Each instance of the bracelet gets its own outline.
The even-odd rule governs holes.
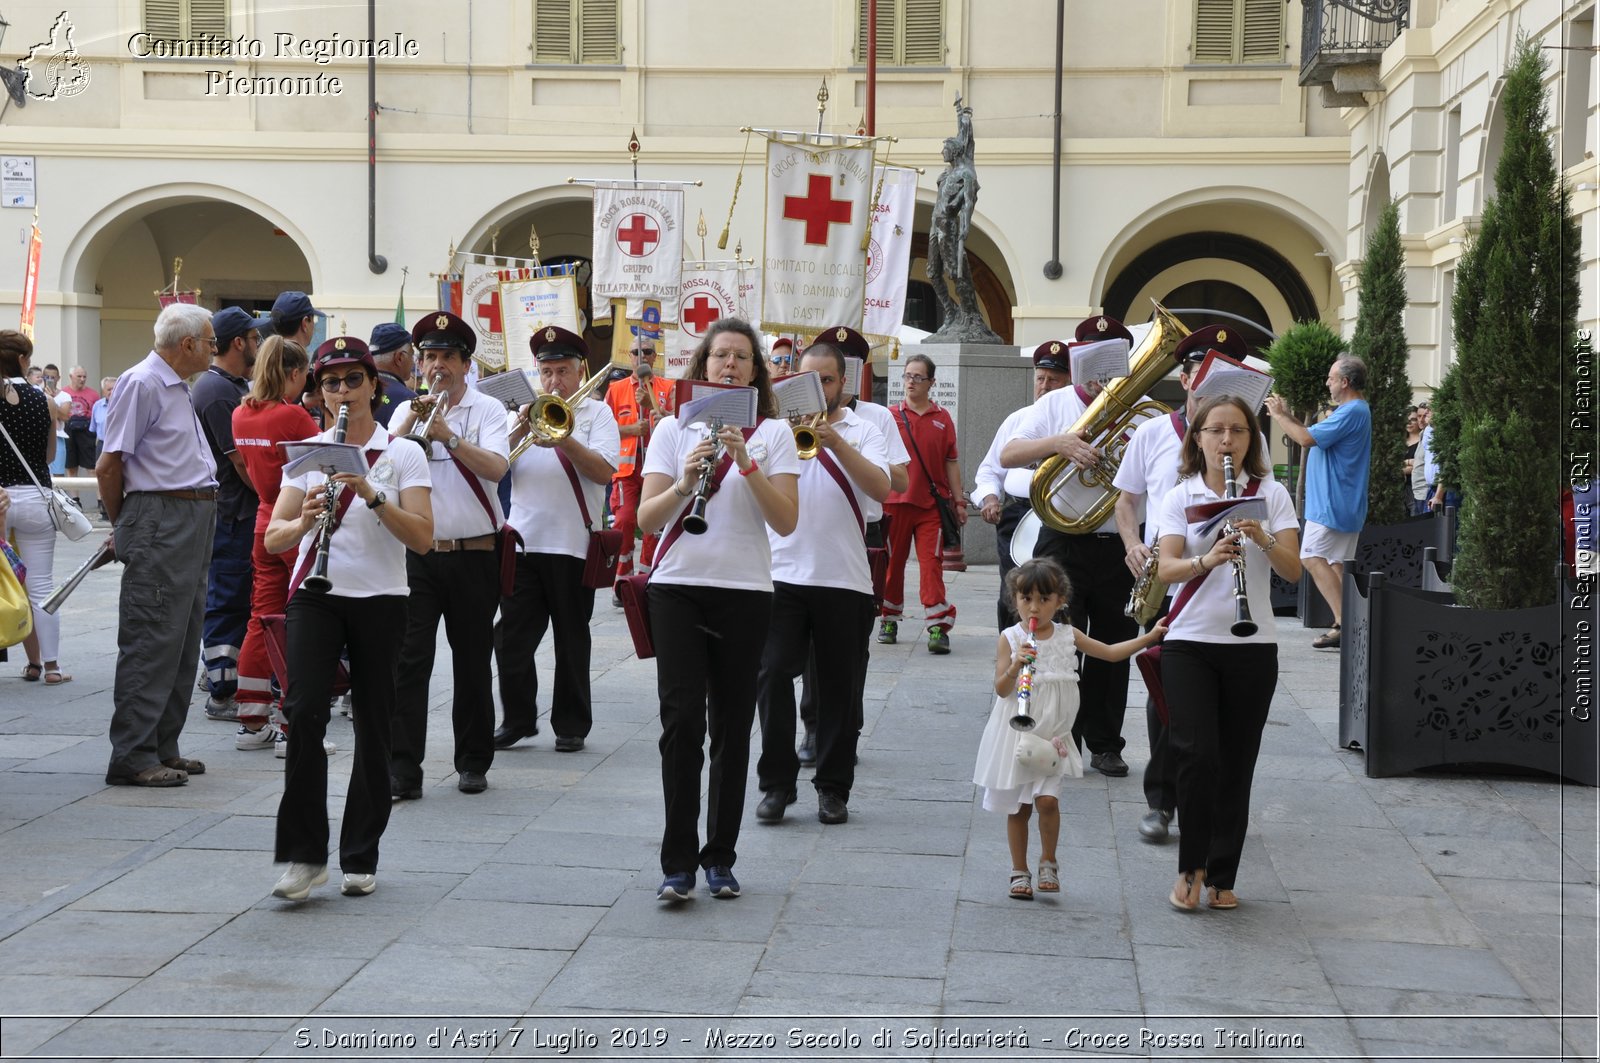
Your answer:
[[[759,469],[759,464],[753,460],[748,469],[743,468],[739,469],[739,474],[742,476],[747,477]]]
[[[1191,571],[1196,575],[1201,574],[1204,570],[1201,556],[1197,555],[1191,559]]]
[[[674,481],[673,486],[674,494],[681,498],[689,498],[693,493],[693,491],[686,492],[679,490],[680,484],[681,481]]]
[[[1266,545],[1259,547],[1265,552],[1269,552],[1278,545],[1277,537],[1269,532],[1267,535]]]

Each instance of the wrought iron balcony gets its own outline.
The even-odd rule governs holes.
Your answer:
[[[1382,53],[1407,26],[1410,0],[1302,0],[1305,9],[1299,82],[1302,86],[1332,83],[1334,70],[1342,66],[1378,62]]]

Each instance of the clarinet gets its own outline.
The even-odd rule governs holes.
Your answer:
[[[1032,731],[1038,722],[1031,714],[1031,689],[1036,665],[1031,661],[1021,669],[1016,685],[1017,710],[1008,723],[1014,730],[1025,732]],[[1037,642],[1035,636],[1037,617],[1029,617],[1025,647],[1037,652]]]
[[[714,490],[714,475],[716,467],[722,456],[723,446],[719,440],[712,454],[702,462],[700,477],[690,509],[683,519],[683,530],[688,533],[697,535],[704,534],[709,527],[705,514],[709,499]],[[711,438],[718,439],[722,426],[721,421],[713,421],[711,425]]]
[[[1241,554],[1232,561],[1234,581],[1235,619],[1229,631],[1236,637],[1247,637],[1256,633],[1258,626],[1251,617],[1246,580],[1246,563],[1241,544]],[[1228,499],[1239,498],[1239,488],[1234,476],[1234,463],[1231,455],[1223,455],[1224,475],[1226,480],[1225,495]],[[1224,524],[1223,535],[1229,538],[1239,533],[1230,520]]]
[[[304,587],[316,593],[325,593],[331,589],[331,581],[328,577],[329,554],[335,519],[336,501],[342,485],[329,477],[326,487],[326,507],[319,518],[317,548],[311,571],[303,580]],[[341,403],[332,441],[336,443],[345,443],[349,410],[348,403]]]

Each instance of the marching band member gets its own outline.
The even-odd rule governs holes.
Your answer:
[[[327,801],[328,761],[322,745],[330,714],[331,689],[342,651],[348,648],[355,744],[339,847],[345,895],[365,895],[375,890],[380,841],[391,813],[387,783],[392,720],[396,707],[396,669],[407,609],[407,551],[426,550],[433,534],[428,461],[414,445],[397,441],[374,419],[383,389],[367,346],[355,337],[336,337],[318,347],[315,371],[319,386],[331,402],[348,406],[345,441],[364,450],[371,469],[366,475],[336,474],[333,480],[342,486],[333,509],[333,529],[327,540],[329,589],[319,592],[300,585],[312,567],[322,536],[315,533],[329,504],[326,476],[316,471],[284,477],[263,541],[267,550],[280,554],[298,547],[299,554],[286,613],[286,650],[289,678],[283,708],[290,723],[284,793],[278,810],[275,857],[291,865],[273,889],[273,895],[298,902],[327,880],[329,829]],[[335,429],[316,437],[331,441]]]
[[[430,419],[428,457],[433,486],[434,540],[406,556],[409,586],[408,615],[399,676],[398,722],[391,761],[391,794],[395,800],[420,798],[422,791],[422,764],[426,743],[428,691],[441,616],[452,652],[454,757],[460,792],[474,794],[487,789],[486,774],[493,759],[494,709],[491,676],[494,617],[500,601],[501,583],[497,550],[500,522],[495,492],[508,467],[505,407],[468,386],[467,379],[477,336],[461,318],[442,310],[426,314],[412,329],[429,395],[415,399],[394,415],[391,430],[399,436],[419,431],[437,402],[448,403],[443,413]]]
[[[1136,637],[1138,625],[1123,613],[1133,585],[1113,516],[1092,532],[1068,536],[1047,527],[1040,531],[1034,555],[1052,557],[1067,571],[1073,592],[1069,607],[1073,626],[1110,645]],[[1130,663],[1084,659],[1080,669],[1080,709],[1073,736],[1090,750],[1090,766],[1108,776],[1127,776],[1128,766],[1120,755],[1125,743],[1121,733],[1126,707]],[[1061,389],[1036,402],[1013,439],[1002,448],[1001,460],[1006,469],[1025,467],[1059,452],[1079,464],[1092,464],[1100,455],[1070,430],[1103,388],[1092,380]],[[1131,333],[1115,318],[1099,316],[1080,323],[1071,346],[1117,339],[1132,343]]]
[[[707,887],[715,898],[737,897],[740,887],[732,872],[743,809],[758,670],[772,611],[771,551],[766,529],[788,536],[797,525],[799,464],[790,426],[772,417],[776,410],[759,334],[743,319],[724,318],[710,325],[696,350],[685,378],[756,387],[758,424],[747,431],[724,425],[714,441],[697,427],[683,427],[674,416],[660,422],[646,457],[639,523],[647,533],[665,530],[648,591],[663,732],[660,741],[665,818],[660,860],[664,877],[657,896],[667,902],[689,898],[698,866],[707,869]],[[705,463],[717,456],[703,535],[682,535],[682,517],[695,501]],[[698,841],[700,779],[708,728],[712,738],[705,846]]]
[[[805,670],[810,651],[821,662],[813,681],[819,708],[814,780],[821,823],[845,823],[854,774],[862,679],[875,609],[865,543],[866,505],[886,499],[889,489],[887,445],[878,429],[841,404],[846,351],[865,358],[868,342],[851,328],[828,329],[803,353],[798,370],[820,374],[829,417],[815,429],[820,448],[815,459],[801,463],[799,522],[794,533],[784,537],[769,528],[774,586],[772,617],[758,679],[758,700],[762,730],[762,753],[756,770],[764,796],[756,810],[758,820],[780,821],[787,804],[795,800],[799,762],[795,749],[794,679]]]
[[[535,442],[511,465],[511,524],[522,538],[513,593],[501,598],[501,618],[495,628],[495,649],[504,719],[494,736],[495,749],[503,749],[537,733],[538,675],[534,656],[547,628],[554,627],[556,661],[549,715],[558,753],[581,750],[592,725],[590,686],[591,621],[595,594],[581,582],[593,523],[603,513],[604,485],[610,481],[618,463],[619,437],[616,421],[605,403],[586,399],[574,408],[572,431],[555,444],[535,432]],[[560,327],[537,330],[530,341],[543,391],[569,400],[583,383],[589,352],[584,339]],[[514,448],[529,431],[523,415],[515,415],[509,441]]]
[[[1000,462],[1001,449],[1014,437],[1031,407],[1025,406],[1011,414],[1002,422],[975,475],[974,499],[979,502],[981,519],[995,526],[999,565],[1000,588],[997,604],[997,618],[1000,632],[1018,621],[1011,596],[1007,591],[1007,577],[1015,565],[1010,548],[1013,531],[1030,506],[1029,494],[1032,472],[1026,469],[1006,469]],[[1066,344],[1059,341],[1047,341],[1036,348],[1033,354],[1033,402],[1071,382]]]
[[[1178,769],[1179,875],[1168,900],[1182,911],[1197,909],[1205,886],[1211,887],[1208,907],[1227,910],[1238,906],[1233,889],[1246,833],[1253,772],[1278,675],[1277,645],[1270,599],[1271,571],[1294,584],[1300,579],[1298,522],[1291,499],[1281,484],[1265,480],[1267,464],[1259,423],[1242,398],[1220,396],[1204,400],[1194,414],[1181,447],[1180,480],[1159,508],[1159,576],[1170,585],[1203,579],[1172,620],[1162,649],[1161,672],[1171,719],[1171,747]],[[1200,535],[1201,521],[1189,519],[1191,507],[1227,496],[1222,456],[1233,457],[1241,495],[1254,491],[1267,502],[1267,520],[1237,519],[1232,535]],[[1230,633],[1237,612],[1230,562],[1243,557],[1251,614],[1261,620],[1256,633],[1242,637]]]
[[[673,382],[654,373],[656,351],[647,341],[638,341],[633,348],[634,373],[610,383],[604,399],[619,427],[621,450],[613,482],[612,498],[613,526],[623,537],[616,573],[618,579],[633,572],[634,546],[643,470],[643,461],[654,426],[671,408]],[[641,564],[647,571],[653,559],[655,537],[647,534],[640,549]],[[614,594],[613,606],[621,606]]]

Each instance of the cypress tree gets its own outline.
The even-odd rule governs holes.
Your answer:
[[[1398,218],[1398,204],[1392,200],[1382,212],[1377,226],[1369,238],[1359,278],[1359,309],[1355,332],[1350,345],[1351,353],[1361,358],[1367,367],[1366,399],[1371,410],[1371,448],[1367,521],[1373,524],[1398,524],[1409,515],[1411,495],[1399,474],[1405,459],[1405,416],[1412,399],[1407,369],[1408,351],[1403,319],[1406,304],[1405,271]]]
[[[1459,267],[1454,309],[1458,332],[1459,460],[1463,506],[1452,580],[1459,602],[1477,608],[1522,608],[1550,602],[1560,549],[1561,407],[1559,390],[1576,331],[1580,234],[1545,131],[1548,117],[1542,82],[1546,62],[1535,41],[1520,39],[1502,91],[1506,131],[1502,155],[1495,173],[1496,193],[1485,205],[1481,228]]]
[[[1341,337],[1320,321],[1312,320],[1296,323],[1285,330],[1263,354],[1270,363],[1276,393],[1283,397],[1295,418],[1308,425],[1328,397],[1326,382],[1329,369],[1347,347]],[[1297,509],[1303,512],[1304,483],[1299,471],[1303,465],[1301,447],[1291,440],[1289,444],[1290,467]]]

